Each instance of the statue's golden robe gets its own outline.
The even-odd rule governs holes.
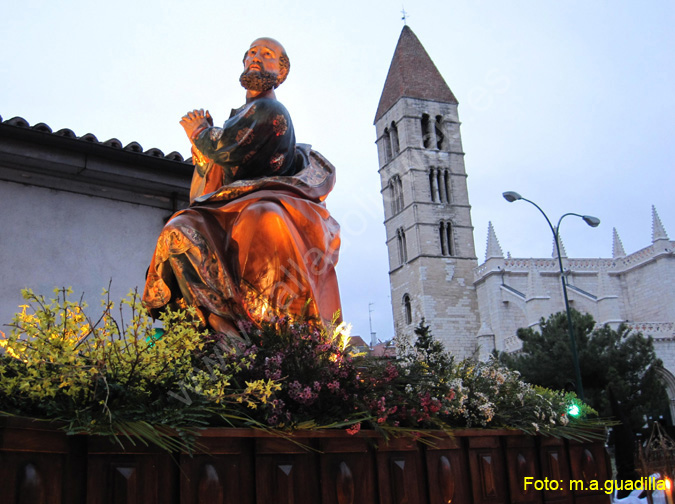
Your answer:
[[[304,145],[296,145],[291,121],[285,108],[278,101],[265,99],[251,102],[235,112],[222,128],[206,128],[194,140],[193,157],[198,160],[192,182],[190,207],[173,215],[162,231],[149,269],[142,301],[154,313],[169,304],[196,306],[205,318],[211,313],[234,322],[247,319],[257,323],[269,315],[297,315],[303,312],[328,322],[341,308],[335,269],[339,248],[339,226],[326,209],[324,201],[336,181],[334,167],[319,154]]]

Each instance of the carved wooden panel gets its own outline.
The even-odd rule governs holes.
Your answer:
[[[532,483],[536,480],[540,479],[540,475],[537,448],[534,437],[528,436],[504,436],[506,451],[506,463],[509,482],[509,493],[512,504],[536,504],[542,502],[543,498],[542,492],[535,489],[533,485],[525,485],[525,478],[532,478],[527,481]]]
[[[373,452],[369,448],[368,439],[350,438],[342,439],[322,439],[320,445],[321,454],[319,454],[321,474],[321,488],[322,504],[355,504],[376,502],[375,471],[375,462]]]
[[[54,429],[46,424],[17,418],[15,419],[1,419],[0,428],[0,502],[10,504],[60,504],[75,495],[64,487],[63,482],[68,472],[68,453],[69,447],[65,433]],[[74,498],[71,502],[79,504]]]
[[[471,473],[473,495],[475,504],[505,504],[508,500],[506,484],[506,475],[504,465],[504,454],[502,450],[499,437],[472,437],[468,438],[469,465]]]
[[[608,460],[605,449],[604,444],[600,442],[583,444],[569,441],[569,454],[571,469],[571,476],[573,480],[583,482],[584,490],[578,489],[574,491],[575,502],[582,504],[606,504],[610,502],[610,496],[604,492],[605,481],[610,478],[610,472],[608,468]],[[595,481],[597,486],[595,490],[590,489],[592,481]]]
[[[509,431],[458,431],[454,438],[439,436],[431,447],[408,439],[395,439],[387,443],[372,432],[348,438],[342,431],[294,434],[295,442],[243,429],[206,429],[201,440],[209,455],[176,454],[176,459],[157,448],[138,446],[120,447],[101,437],[67,436],[47,424],[35,425],[25,420],[8,421],[0,417],[0,503],[5,504],[219,504],[223,503],[250,504],[440,504],[609,504],[609,497],[601,490],[608,475],[607,457],[602,443],[569,443],[549,438],[518,436]],[[564,481],[559,489],[533,493],[519,483],[527,477]],[[586,485],[591,481],[598,481],[598,490],[580,489],[572,493],[568,487],[571,480],[578,480]]]
[[[214,443],[210,455],[192,455],[182,454],[180,458],[180,490],[181,504],[222,504],[226,503],[251,504],[255,503],[255,492],[254,469],[252,454],[253,443],[241,439],[221,440]]]
[[[0,453],[0,502],[4,504],[26,504],[30,503],[41,504],[58,504],[65,502],[63,485],[65,458],[57,455],[18,453]]]
[[[376,455],[377,465],[377,475],[380,500],[380,504],[415,504],[428,502],[423,459],[423,454],[418,444],[406,439],[392,439],[387,443],[383,441],[379,442]]]
[[[543,490],[543,496],[545,503],[556,504],[561,504],[573,502],[573,496],[569,484],[571,476],[567,448],[563,440],[552,438],[538,438],[539,442],[539,453],[541,473],[541,479],[547,478],[558,482],[562,482],[558,490]]]
[[[256,504],[298,504],[320,502],[319,473],[316,453],[307,451],[288,441],[280,439],[259,439],[256,443],[255,472],[256,482]]]
[[[467,453],[461,438],[437,440],[433,445],[425,448],[429,497],[430,504],[472,504],[472,490],[469,477]]]
[[[153,504],[157,503],[178,504],[178,465],[166,454],[99,454],[89,454],[88,461],[87,488],[87,504]]]

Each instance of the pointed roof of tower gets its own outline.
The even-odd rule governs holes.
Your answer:
[[[654,205],[652,205],[652,242],[663,239],[668,240],[668,236],[658,214]]]
[[[626,257],[626,253],[621,240],[617,231],[616,228],[613,228],[613,235],[612,258],[619,258]]]
[[[400,35],[389,69],[375,117],[375,122],[402,97],[416,98],[448,103],[458,103],[455,97],[419,40],[409,26],[405,25]]]
[[[488,231],[486,253],[486,261],[492,258],[504,258],[503,252],[500,245],[492,224],[491,221],[488,224]]]

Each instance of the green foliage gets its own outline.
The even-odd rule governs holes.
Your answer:
[[[567,412],[571,403],[578,400],[573,392],[566,394],[539,387],[534,387],[521,380],[519,373],[509,370],[494,359],[484,362],[468,359],[455,364],[453,358],[431,334],[423,320],[415,330],[416,338],[414,343],[403,337],[396,338],[398,355],[395,359],[375,360],[364,360],[361,375],[365,388],[361,396],[364,406],[374,417],[373,427],[395,432],[396,428],[409,430],[429,428],[444,429],[471,427],[517,428],[529,433],[538,433],[575,439],[586,439],[602,434],[604,423],[592,409],[584,405],[578,418],[570,418]]]
[[[161,433],[170,428],[189,435],[202,426],[228,402],[240,402],[254,405],[268,398],[274,385],[263,381],[255,382],[238,389],[230,386],[231,377],[247,364],[245,360],[211,368],[204,356],[222,353],[216,342],[200,329],[192,313],[184,311],[167,311],[162,315],[163,335],[157,339],[152,321],[134,291],[120,305],[120,326],[112,316],[113,304],[106,296],[101,317],[95,323],[85,315],[86,304],[69,300],[70,289],[55,290],[56,297],[49,301],[29,290],[22,291],[27,303],[13,319],[9,336],[1,333],[0,346],[5,351],[0,357],[0,411],[66,422],[68,431],[110,435],[137,435],[141,433],[161,446],[171,441]],[[130,314],[129,323],[123,321],[125,311]]]
[[[585,400],[603,416],[612,416],[607,390],[611,386],[629,418],[633,430],[638,430],[644,423],[644,416],[649,413],[663,411],[667,406],[667,397],[663,386],[658,377],[658,370],[664,365],[656,357],[651,338],[645,338],[642,334],[632,332],[623,324],[616,331],[608,326],[597,327],[591,315],[572,310],[572,317],[580,364]],[[522,354],[499,354],[499,359],[510,368],[518,370],[526,381],[559,391],[575,381],[566,313],[560,312],[540,321],[541,332],[530,328],[519,329],[517,334],[523,342]]]
[[[30,291],[23,291],[27,303],[12,321],[10,335],[0,334],[0,412],[63,421],[68,432],[110,435],[155,444],[170,451],[193,448],[199,429],[205,426],[251,426],[265,429],[344,428],[353,435],[363,426],[389,434],[417,433],[424,429],[449,429],[467,427],[507,427],[571,438],[591,437],[587,428],[605,425],[585,406],[579,418],[570,418],[566,411],[576,396],[530,386],[496,361],[480,362],[469,360],[456,363],[423,322],[415,329],[415,341],[397,338],[397,357],[380,359],[353,357],[348,350],[348,333],[343,324],[326,327],[310,320],[270,319],[257,326],[248,321],[238,323],[250,343],[235,350],[224,335],[203,330],[195,313],[189,310],[167,311],[161,315],[161,328],[157,328],[133,291],[122,303],[117,321],[112,317],[113,304],[105,297],[102,316],[94,322],[85,315],[85,303],[69,301],[70,291],[62,288],[50,302]]]

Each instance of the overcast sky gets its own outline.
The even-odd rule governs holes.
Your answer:
[[[344,242],[338,271],[345,319],[354,324],[353,334],[369,336],[368,305],[373,303],[372,322],[379,339],[389,339],[393,331],[383,217],[373,119],[402,25],[400,1],[285,2],[177,1],[25,1],[0,4],[0,117],[22,116],[31,124],[45,122],[55,130],[69,127],[79,136],[91,131],[101,142],[111,138],[189,155],[189,144],[177,120],[191,108],[208,108],[218,123],[245,99],[238,81],[243,51],[258,36],[271,36],[283,42],[293,63],[290,77],[276,94],[291,112],[298,141],[311,144],[338,168],[338,183],[327,205],[342,226]],[[565,211],[595,215],[603,221],[596,230],[575,219],[565,220],[561,233],[569,257],[611,257],[613,226],[618,230],[628,254],[651,244],[651,205],[655,205],[670,237],[675,237],[674,159],[675,75],[675,3],[671,0],[628,1],[576,0],[419,0],[406,6],[408,22],[458,99],[478,263],[484,260],[488,220],[493,222],[503,250],[517,257],[550,257],[553,239],[542,216],[526,202],[508,204],[500,193],[512,189],[539,203],[554,221]]]

